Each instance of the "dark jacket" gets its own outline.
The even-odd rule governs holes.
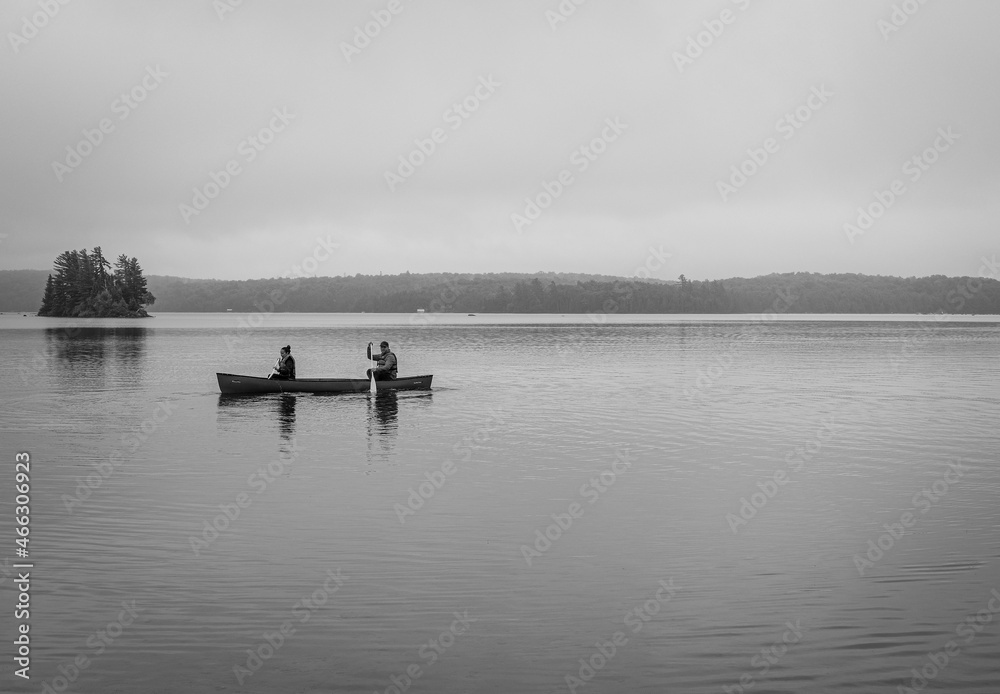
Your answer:
[[[279,377],[291,380],[295,380],[296,376],[295,369],[295,361],[291,354],[290,354],[280,361],[277,368]]]
[[[378,356],[377,366],[375,370],[377,372],[387,372],[391,379],[395,379],[397,376],[397,358],[391,350]]]

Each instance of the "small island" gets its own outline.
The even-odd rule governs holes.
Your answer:
[[[99,246],[89,252],[85,249],[80,251],[71,250],[63,252],[54,261],[55,276],[49,274],[45,288],[42,305],[38,312],[38,316],[63,317],[115,317],[135,318],[150,317],[144,307],[154,304],[155,298],[149,291],[137,258],[120,255],[112,268]]]

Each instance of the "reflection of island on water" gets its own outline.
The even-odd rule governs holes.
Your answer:
[[[70,365],[83,364],[91,362],[102,363],[105,357],[107,335],[104,328],[45,328],[47,353]]]
[[[116,356],[124,361],[134,361],[144,355],[147,329],[139,327],[67,327],[65,328],[45,328],[45,335],[48,345],[48,353],[68,362],[103,359],[106,348],[113,347]]]
[[[146,347],[147,327],[65,327],[65,328],[45,328],[46,356],[55,358],[56,365],[71,376],[70,381],[80,378],[90,379],[97,378],[103,383],[113,368],[113,380],[134,383],[140,382]]]

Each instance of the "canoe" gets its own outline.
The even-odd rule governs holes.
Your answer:
[[[347,379],[343,378],[301,378],[294,380],[269,379],[264,377],[217,373],[218,383],[222,394],[293,393],[324,393],[367,392],[370,387],[370,380],[366,378]],[[431,387],[432,375],[421,375],[381,381],[376,381],[377,391],[427,389]]]

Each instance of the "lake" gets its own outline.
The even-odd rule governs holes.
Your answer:
[[[18,561],[10,539],[4,549],[3,614],[14,609],[13,562],[33,561],[30,573],[30,683],[11,675],[14,625],[5,618],[4,690],[96,692],[753,692],[898,692],[900,688],[995,694],[1000,678],[1000,436],[1000,318],[978,316],[469,316],[449,314],[162,314],[144,321],[47,319],[0,315],[4,396],[0,406],[5,474],[0,512],[13,515],[15,453],[30,452],[30,557]],[[397,352],[400,375],[434,374],[432,390],[380,394],[220,396],[215,372],[267,375],[281,345],[291,345],[299,376],[364,377],[366,344],[384,339]]]

